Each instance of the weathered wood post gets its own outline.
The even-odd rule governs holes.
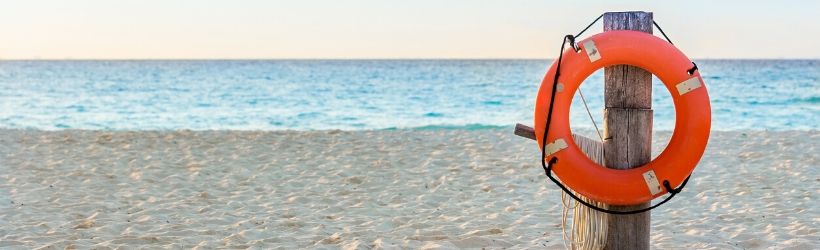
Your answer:
[[[605,68],[605,87],[604,134],[605,140],[603,144],[604,152],[604,165],[609,168],[620,169],[627,169],[636,167],[651,161],[651,145],[653,112],[651,108],[651,100],[652,74],[640,68],[624,65],[617,65]],[[628,215],[610,215],[608,220],[608,234],[605,249],[649,249],[650,219],[650,211],[638,214]],[[604,31],[615,30],[635,30],[652,34],[653,16],[651,12],[637,12],[608,12],[604,14]],[[610,206],[610,209],[626,211],[649,207],[649,202],[633,206]]]

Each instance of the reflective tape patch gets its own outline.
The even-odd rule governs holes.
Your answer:
[[[559,138],[552,142],[553,143],[548,143],[545,147],[546,155],[551,155],[559,151],[568,147],[568,146],[565,140],[561,138]]]
[[[676,85],[677,91],[679,92],[679,96],[701,87],[702,85],[701,81],[699,77],[693,77]]]
[[[649,190],[652,195],[655,195],[661,192],[662,192],[661,186],[658,181],[657,177],[652,169],[648,171],[643,173],[643,177],[647,186]]]
[[[583,43],[584,50],[586,51],[586,52],[591,62],[594,62],[602,58],[595,44],[593,40],[589,40]]]

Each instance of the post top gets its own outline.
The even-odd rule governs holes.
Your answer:
[[[654,12],[642,11],[614,11],[610,12],[605,12],[604,14],[610,15],[615,14],[635,13],[644,14],[651,14]]]
[[[653,12],[635,11],[628,11],[624,12],[605,12],[603,19],[604,31],[615,30],[634,30],[652,34],[653,30]]]

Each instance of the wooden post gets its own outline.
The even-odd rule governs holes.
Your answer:
[[[604,165],[609,168],[620,169],[627,169],[636,167],[651,161],[652,113],[651,106],[651,97],[652,77],[651,73],[636,67],[624,65],[605,67],[605,115],[604,122],[605,126],[604,157]],[[649,249],[650,221],[650,211],[638,214],[630,215],[610,215],[608,223],[608,234],[605,249]],[[635,30],[652,34],[653,16],[651,12],[606,12],[604,16],[604,31],[615,30]],[[650,202],[633,206],[610,206],[610,209],[625,211],[648,207]]]

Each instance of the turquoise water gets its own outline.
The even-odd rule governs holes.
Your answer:
[[[535,93],[550,61],[546,60],[263,60],[259,61],[0,61],[0,128],[138,130],[192,129],[291,130],[341,129],[346,130],[411,128],[430,129],[511,127],[516,122],[531,124]],[[820,125],[820,60],[697,60],[713,101],[713,130],[817,130]],[[664,130],[673,129],[674,115],[669,94],[655,79],[653,98],[655,129]],[[601,123],[603,95],[602,73],[589,78],[582,87],[594,117]],[[573,128],[591,128],[592,124],[577,97],[571,116]]]

